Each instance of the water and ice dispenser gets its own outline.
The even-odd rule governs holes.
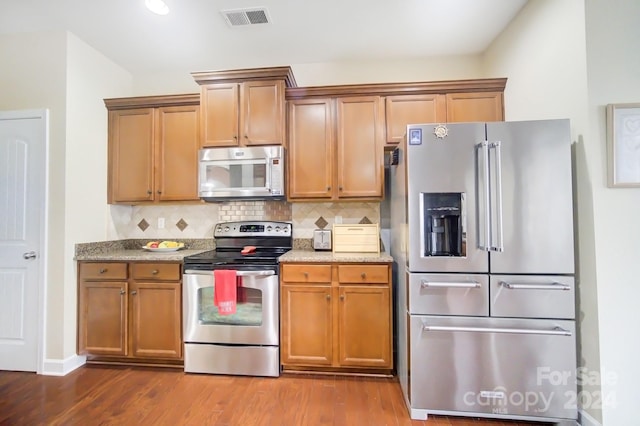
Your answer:
[[[464,243],[465,238],[463,226],[464,216],[464,193],[422,193],[423,221],[424,256],[465,256],[466,247]]]

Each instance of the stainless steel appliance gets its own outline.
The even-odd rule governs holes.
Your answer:
[[[208,148],[199,150],[199,195],[203,200],[212,202],[239,199],[285,199],[284,160],[284,148],[280,146],[260,146],[258,147]]]
[[[330,229],[315,229],[313,235],[313,246],[314,250],[332,250],[332,234]]]
[[[184,372],[236,375],[269,376],[278,377],[280,372],[279,341],[279,270],[278,257],[292,248],[292,224],[283,222],[253,221],[218,223],[214,230],[216,249],[184,258],[183,292]],[[238,278],[236,313],[229,315],[222,315],[214,304],[215,279],[213,272],[218,269],[235,270]]]
[[[397,263],[395,278],[398,296],[396,306],[399,381],[412,418],[425,419],[429,413],[545,421],[574,421],[577,417],[574,254],[570,132],[568,119],[539,121],[408,125],[406,141],[394,152],[391,169],[391,253]]]

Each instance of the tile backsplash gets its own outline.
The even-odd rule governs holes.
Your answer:
[[[264,220],[285,221],[293,223],[293,239],[312,238],[314,229],[321,227],[331,228],[334,223],[341,218],[343,223],[380,223],[380,203],[375,202],[365,203],[352,202],[330,203],[289,203],[285,201],[233,201],[222,203],[212,203],[188,205],[149,205],[133,206],[111,205],[110,210],[111,223],[108,232],[108,239],[169,238],[179,239],[190,238],[212,238],[214,226],[219,222],[245,220]]]

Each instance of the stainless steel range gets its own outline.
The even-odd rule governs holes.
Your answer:
[[[292,248],[292,225],[284,222],[256,221],[218,223],[214,231],[217,249],[199,254],[185,257],[183,283],[183,322],[185,347],[184,356],[185,372],[236,375],[269,376],[276,377],[280,375],[279,345],[279,270],[278,257]],[[215,271],[234,270],[237,284],[236,298],[234,302],[235,313],[227,314],[214,303],[216,291]]]

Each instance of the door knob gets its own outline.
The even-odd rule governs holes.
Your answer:
[[[33,251],[29,251],[31,252],[27,252],[23,253],[23,258],[27,260],[34,259],[36,258],[36,253]]]

